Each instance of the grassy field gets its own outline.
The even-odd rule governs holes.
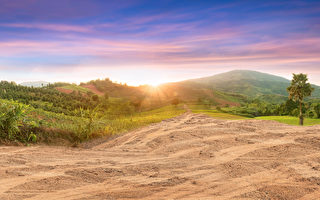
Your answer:
[[[166,106],[161,108],[149,111],[133,114],[135,115],[129,116],[119,117],[119,118],[112,120],[108,120],[104,122],[106,122],[105,133],[108,134],[115,134],[128,131],[137,128],[148,125],[148,124],[160,122],[165,119],[167,119],[175,117],[184,113],[186,111],[181,107],[183,106]]]
[[[159,122],[165,119],[175,117],[185,112],[182,105],[180,106],[167,106],[160,108],[144,112],[132,114],[132,115],[121,116],[111,119],[107,116],[103,116],[99,118],[92,120],[91,125],[89,119],[87,118],[71,116],[49,112],[38,109],[32,109],[29,116],[30,120],[36,120],[46,132],[43,132],[41,135],[45,142],[50,143],[55,138],[59,138],[67,140],[71,142],[81,142],[90,139],[103,136],[109,135],[113,135],[131,130],[154,123]]]
[[[204,105],[189,105],[189,107],[193,113],[200,113],[205,114],[211,117],[219,119],[234,120],[248,119],[246,117],[235,115],[227,113],[224,113],[214,109],[210,109],[208,108]]]
[[[254,119],[267,120],[272,120],[291,125],[299,125],[299,121],[298,117],[286,116],[265,116],[261,117],[257,117]],[[317,119],[305,118],[304,123],[304,125],[308,126],[320,124],[320,119]]]
[[[205,114],[214,118],[221,119],[232,120],[251,119],[268,120],[272,120],[277,121],[281,123],[292,125],[299,125],[299,121],[298,117],[286,116],[265,116],[253,118],[248,118],[241,116],[231,114],[218,111],[219,110],[211,109],[209,108],[204,105],[189,105],[189,107],[193,113],[200,113]],[[316,125],[320,124],[320,119],[317,119],[305,118],[304,123],[305,126],[309,126]]]
[[[236,120],[249,119],[247,118],[242,116],[234,115],[227,113],[222,113],[216,110],[195,110],[191,112],[196,113],[202,113],[210,116],[214,118],[221,119],[232,120]]]
[[[63,86],[62,88],[75,91],[79,91],[83,93],[85,93],[91,90],[87,89],[89,88],[85,88],[77,85],[72,84],[72,85]]]

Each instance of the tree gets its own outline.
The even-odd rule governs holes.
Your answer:
[[[293,99],[295,101],[299,103],[299,112],[300,110],[299,117],[299,124],[302,125],[303,125],[303,116],[302,109],[303,99],[306,97],[311,96],[312,92],[313,92],[314,88],[312,88],[310,83],[307,83],[308,79],[306,74],[305,74],[299,73],[301,74],[293,74],[293,78],[291,82],[291,84],[287,89],[287,90],[289,94],[289,99]]]
[[[181,101],[177,98],[175,98],[171,100],[171,104],[177,106],[180,102]]]
[[[98,102],[99,100],[99,96],[95,94],[91,97],[93,101]]]

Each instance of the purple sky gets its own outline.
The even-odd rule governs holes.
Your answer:
[[[148,84],[157,84],[169,81],[175,81],[211,75],[235,69],[245,69],[261,71],[283,76],[290,79],[292,73],[300,72],[309,74],[311,82],[320,85],[320,1],[222,1],[155,1],[142,1],[68,0],[0,0],[0,79],[19,82],[36,80],[78,82],[108,77],[112,80],[120,82],[126,82],[131,85]]]

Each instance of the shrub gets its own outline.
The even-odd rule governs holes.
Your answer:
[[[171,102],[171,104],[176,106],[177,105],[181,102],[180,101],[178,98],[174,98]]]
[[[13,101],[11,102],[0,102],[0,132],[1,138],[3,138],[11,140],[16,139],[17,135],[20,131],[19,127],[22,126],[22,121],[25,115],[25,109],[23,105]]]

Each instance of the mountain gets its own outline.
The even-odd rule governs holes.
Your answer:
[[[255,71],[243,70],[236,70],[212,76],[184,81],[186,83],[193,83],[202,84],[204,87],[225,92],[245,95],[251,97],[258,97],[264,95],[278,95],[287,96],[288,94],[286,89],[290,84],[290,80],[286,79],[282,77],[260,72]],[[312,97],[320,97],[320,86],[313,85],[315,90]]]
[[[35,81],[31,82],[25,82],[18,84],[22,86],[33,87],[43,87],[48,85],[49,83],[50,82],[42,81]]]

